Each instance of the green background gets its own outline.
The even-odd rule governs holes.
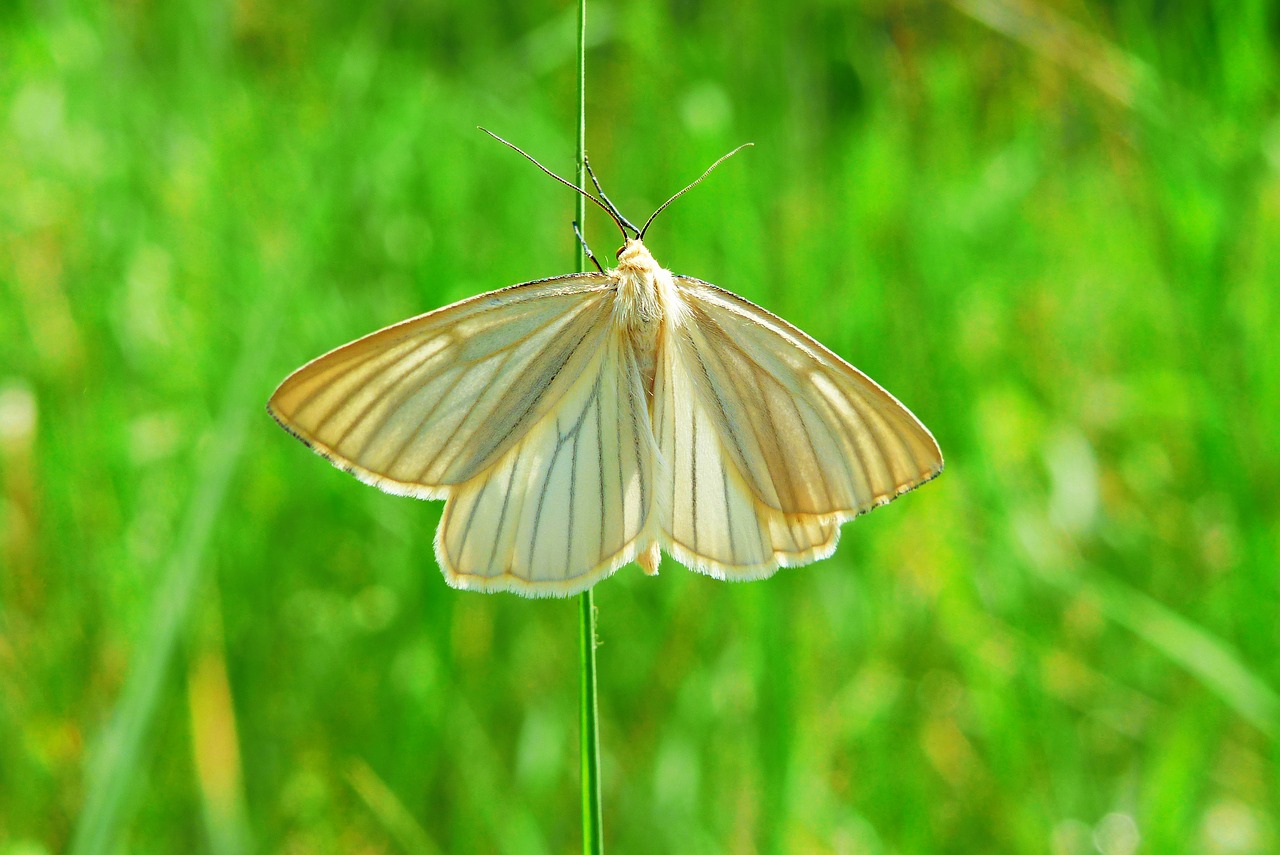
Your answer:
[[[995,0],[769,3],[628,0],[589,8],[588,151],[612,198],[636,220],[739,142],[756,142],[658,220],[646,242],[662,264],[734,290],[793,321],[884,384],[933,429],[949,462],[940,479],[849,526],[834,558],[754,584],[720,584],[666,561],[657,580],[629,566],[598,587],[606,849],[619,852],[1266,852],[1280,848],[1280,572],[1280,287],[1280,16],[1271,4]],[[481,123],[569,173],[574,143],[574,12],[570,2],[19,2],[0,5],[0,852],[568,852],[579,846],[576,603],[460,593],[445,587],[430,548],[441,505],[385,496],[325,464],[272,424],[263,403],[288,370],[352,337],[472,294],[570,269],[572,195],[473,128]],[[587,226],[598,255],[611,259],[617,235],[597,211]]]

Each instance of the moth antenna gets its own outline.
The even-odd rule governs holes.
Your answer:
[[[648,228],[660,213],[676,200],[707,178],[710,173],[723,162],[743,149],[755,145],[752,143],[745,143],[717,159],[701,176],[678,192],[661,205],[648,219],[639,231],[639,239],[643,240],[644,235]]]
[[[608,207],[616,220],[639,235],[640,230],[633,224],[623,216],[617,207],[604,192],[602,187],[589,163],[589,159],[584,153],[583,164],[600,198]]]
[[[631,239],[623,223],[615,213],[613,209],[596,197],[574,183],[563,178],[550,170],[522,149],[483,127],[479,127],[479,129],[499,142],[515,151],[531,162],[544,173],[580,194],[597,205],[615,222],[623,236],[624,242]]]

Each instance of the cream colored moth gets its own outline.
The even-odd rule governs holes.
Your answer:
[[[620,215],[593,177],[598,197],[535,164],[606,211],[624,235],[616,267],[534,281],[483,294],[385,328],[322,355],[291,374],[272,395],[267,409],[284,428],[337,466],[389,493],[447,501],[435,539],[436,558],[450,586],[535,596],[566,596],[584,590],[632,561],[656,575],[662,551],[695,571],[728,580],[748,580],[827,557],[836,547],[841,524],[935,477],[944,466],[937,442],[916,417],[876,383],[796,327],[731,292],[661,268],[641,240],[660,211],[707,176],[728,154],[636,228]]]

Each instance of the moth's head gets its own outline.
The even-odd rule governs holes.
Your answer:
[[[618,260],[633,259],[641,252],[648,254],[647,250],[640,239],[628,237],[623,246],[618,249],[615,255]]]
[[[658,267],[652,256],[639,238],[628,238],[623,246],[617,251],[618,267],[640,270],[647,270]]]

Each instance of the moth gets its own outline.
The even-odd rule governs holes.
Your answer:
[[[794,326],[726,289],[661,268],[642,241],[658,213],[709,175],[725,156],[636,227],[620,214],[591,173],[596,195],[536,165],[607,212],[624,236],[614,267],[604,270],[582,243],[597,270],[523,283],[480,295],[382,329],[314,359],[287,377],[271,396],[267,409],[282,427],[332,463],[386,492],[446,502],[433,546],[447,583],[457,588],[560,597],[583,591],[632,561],[656,575],[662,551],[695,571],[728,581],[757,579],[832,555],[843,523],[939,475],[944,463],[935,438],[913,414],[875,382]]]

